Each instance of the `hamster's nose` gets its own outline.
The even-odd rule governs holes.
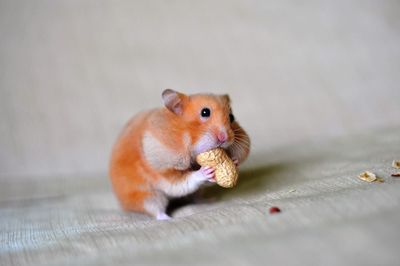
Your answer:
[[[223,143],[226,142],[227,138],[227,134],[223,132],[219,132],[217,136],[218,140]]]

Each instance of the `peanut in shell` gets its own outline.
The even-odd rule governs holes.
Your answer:
[[[238,173],[235,164],[222,148],[217,148],[197,155],[196,160],[201,166],[207,166],[215,168],[215,175],[216,183],[221,186],[226,188],[230,188],[236,185],[238,177]]]

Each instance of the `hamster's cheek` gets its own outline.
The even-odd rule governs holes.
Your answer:
[[[193,153],[196,155],[207,151],[214,148],[218,147],[218,145],[217,141],[211,134],[207,133],[206,133],[198,139],[198,140],[194,145],[193,149]]]

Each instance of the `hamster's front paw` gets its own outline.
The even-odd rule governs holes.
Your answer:
[[[165,213],[160,213],[156,215],[156,219],[161,221],[162,220],[170,220],[171,218],[170,216]]]
[[[196,176],[197,176],[199,180],[204,181],[208,181],[214,183],[216,182],[215,177],[215,169],[211,167],[207,166],[203,166],[197,171],[196,172]]]

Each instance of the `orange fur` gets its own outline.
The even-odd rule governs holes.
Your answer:
[[[195,144],[200,142],[205,135],[216,136],[222,127],[226,132],[229,142],[235,142],[235,132],[239,132],[241,137],[248,143],[239,149],[227,149],[231,156],[237,153],[238,161],[243,161],[249,153],[249,139],[247,135],[237,122],[230,123],[229,119],[230,107],[229,97],[209,94],[185,95],[171,90],[167,90],[162,94],[166,107],[143,112],[137,115],[129,121],[118,138],[112,152],[110,167],[110,175],[114,191],[124,209],[130,211],[144,212],[155,216],[165,211],[168,198],[176,195],[183,196],[198,187],[198,177],[192,169],[195,153]],[[206,106],[212,110],[212,114],[206,121],[201,119],[199,111]],[[194,182],[192,186],[186,187],[190,182]]]

